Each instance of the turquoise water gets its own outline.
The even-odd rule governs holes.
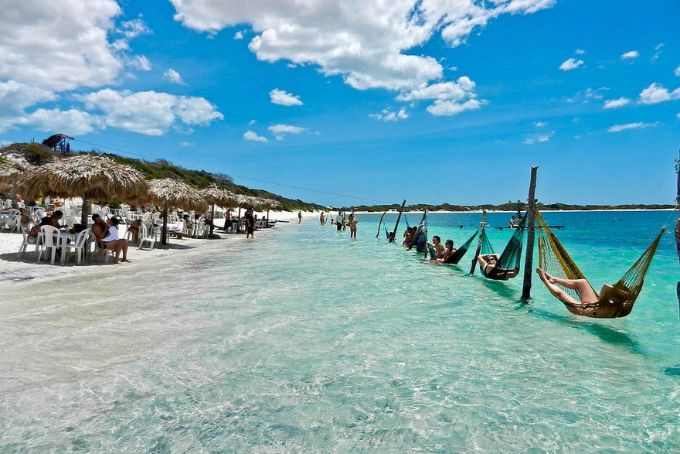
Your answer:
[[[467,258],[463,267],[432,266],[398,246],[376,238],[377,216],[360,216],[358,241],[312,221],[277,228],[259,235],[256,241],[216,241],[211,248],[159,257],[152,268],[139,264],[46,282],[1,283],[0,343],[0,452],[332,452],[679,452],[680,446],[680,329],[675,283],[680,276],[672,235],[665,235],[642,294],[629,318],[599,321],[572,316],[536,282],[531,304],[519,303],[521,281],[492,282],[466,275]],[[595,286],[616,280],[641,253],[670,213],[618,213],[546,213],[549,223],[567,225],[557,233]],[[462,243],[474,231],[480,215],[430,215],[429,232]],[[499,251],[512,233],[490,228],[489,235]],[[491,214],[491,225],[506,225],[508,214]]]

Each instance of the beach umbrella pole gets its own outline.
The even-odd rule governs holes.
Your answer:
[[[212,238],[214,228],[215,214],[215,205],[213,202],[212,206],[211,217],[211,222],[209,232],[209,233]]]
[[[86,228],[88,224],[88,219],[90,212],[90,204],[88,199],[86,195],[83,195],[82,198],[81,223],[82,226]]]
[[[168,210],[166,206],[163,210],[163,225],[161,235],[161,245],[167,245],[167,239],[168,217]]]

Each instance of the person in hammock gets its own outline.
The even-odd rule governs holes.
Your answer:
[[[603,285],[599,296],[595,292],[586,279],[563,279],[557,278],[547,273],[540,268],[536,268],[536,272],[541,280],[549,291],[559,300],[566,304],[576,305],[597,303],[603,294],[604,295],[614,287],[607,284]],[[559,286],[574,290],[578,293],[581,301],[577,301],[570,295],[561,288]]]
[[[499,254],[486,254],[477,256],[478,263],[484,274],[488,276],[496,267],[498,263],[500,256]],[[508,278],[512,278],[516,277],[519,273],[519,269],[506,270],[501,271],[506,274]]]
[[[453,240],[449,239],[447,239],[445,245],[445,247],[444,252],[442,257],[437,259],[438,264],[439,263],[448,263],[448,260],[453,256],[457,249],[454,248],[454,244]]]
[[[445,247],[441,244],[441,240],[439,236],[435,235],[432,239],[432,244],[429,243],[427,244],[428,248],[432,248],[433,251],[435,255],[431,254],[430,260],[443,259],[446,251]]]

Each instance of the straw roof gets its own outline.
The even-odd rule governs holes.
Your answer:
[[[271,210],[272,209],[278,209],[282,208],[282,205],[278,200],[266,198],[261,198],[260,201],[259,205],[265,209]]]
[[[23,173],[26,168],[20,165],[20,164],[9,161],[7,162],[0,162],[0,190],[3,190],[9,188],[11,184],[15,183]]]
[[[204,198],[200,192],[192,187],[180,181],[167,178],[148,181],[149,191],[145,200],[164,208],[180,208],[186,210],[191,210],[200,211],[208,208]]]
[[[226,189],[221,189],[214,185],[211,186],[200,191],[200,193],[208,204],[214,204],[226,208],[238,207],[239,201],[239,196]]]
[[[85,196],[90,199],[108,200],[115,198],[126,200],[138,197],[146,192],[147,186],[142,173],[127,165],[120,164],[109,157],[84,154],[65,158],[35,168],[25,172],[23,176],[18,180],[18,190],[26,197],[35,197],[45,195],[64,197]]]

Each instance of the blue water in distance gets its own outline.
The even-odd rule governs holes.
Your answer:
[[[680,327],[675,287],[680,269],[671,233],[664,236],[633,314],[623,319],[597,320],[573,316],[535,281],[531,303],[520,303],[521,279],[495,283],[467,274],[471,254],[458,266],[433,266],[400,246],[375,238],[378,215],[359,215],[359,239],[309,220],[258,234],[257,240],[214,241],[210,247],[162,256],[151,265],[135,264],[45,283],[23,282],[2,284],[0,344],[0,452],[332,452],[678,452],[680,448]],[[595,213],[545,213],[547,222],[566,226],[556,232],[594,286],[617,280],[651,242],[661,225],[676,218],[669,212],[601,212]],[[479,214],[431,214],[428,231],[461,244],[477,228]],[[499,252],[512,233],[492,228],[507,225],[508,214],[489,214],[489,236]],[[418,214],[411,214],[408,222],[417,224]]]

